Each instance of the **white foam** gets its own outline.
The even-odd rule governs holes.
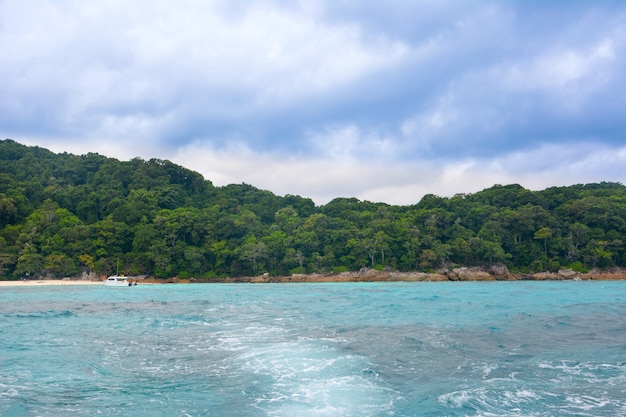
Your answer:
[[[249,396],[253,406],[264,411],[269,416],[357,416],[377,414],[391,409],[392,398],[396,396],[383,386],[377,374],[368,369],[368,365],[363,357],[352,355],[333,345],[332,339],[321,339],[309,338],[291,334],[280,327],[272,326],[250,326],[242,331],[234,329],[220,333],[217,337],[224,348],[237,354],[231,358],[232,366],[238,366],[242,371],[256,376],[257,384],[244,390],[244,394]]]

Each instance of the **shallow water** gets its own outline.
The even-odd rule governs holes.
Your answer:
[[[626,282],[457,282],[453,283],[392,283],[147,285],[130,288],[80,287],[0,287],[0,416],[10,416],[406,416],[626,416]]]

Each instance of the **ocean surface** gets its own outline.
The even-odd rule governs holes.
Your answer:
[[[626,416],[626,282],[568,282],[503,282],[149,285],[117,288],[94,286],[0,287],[0,417],[33,416],[237,416]]]

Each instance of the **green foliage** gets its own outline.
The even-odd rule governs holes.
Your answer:
[[[415,205],[402,207],[341,197],[317,208],[311,199],[290,195],[281,197],[244,183],[215,188],[199,174],[162,159],[120,161],[92,153],[85,155],[55,154],[42,148],[23,146],[11,140],[0,141],[0,279],[42,275],[69,276],[87,270],[103,276],[111,273],[144,274],[160,277],[215,279],[229,276],[301,273],[338,273],[363,268],[431,271],[452,266],[487,266],[502,262],[513,271],[556,271],[564,264],[577,271],[626,266],[626,187],[616,183],[584,184],[532,192],[519,185],[497,185],[472,195],[459,194],[449,198],[427,195]]]
[[[589,270],[583,266],[582,262],[580,261],[574,261],[576,262],[572,262],[568,267],[570,269],[574,271],[582,273],[586,273],[590,271]]]

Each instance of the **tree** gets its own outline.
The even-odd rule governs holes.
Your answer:
[[[278,210],[275,214],[275,223],[280,229],[286,233],[293,233],[302,223],[302,221],[298,215],[297,211],[291,206],[287,206]]]
[[[22,254],[19,256],[15,273],[16,275],[30,277],[38,275],[43,271],[44,265],[44,257],[38,253],[33,245],[27,243],[23,249]]]
[[[95,268],[94,260],[92,256],[88,254],[83,254],[78,257],[79,261],[87,267],[92,272]]]
[[[24,146],[10,140],[0,141],[0,275],[1,279],[45,272],[59,274],[85,267],[103,274],[117,271],[118,264],[123,270],[163,277],[255,273],[264,268],[272,274],[282,274],[292,270],[326,271],[332,269],[353,270],[366,266],[390,266],[399,270],[434,269],[452,264],[472,266],[504,261],[512,271],[549,270],[583,261],[587,267],[626,267],[626,187],[618,183],[581,184],[532,192],[518,185],[497,185],[473,194],[459,194],[447,199],[429,194],[413,206],[397,206],[341,197],[317,208],[311,199],[290,195],[281,197],[247,184],[235,184],[217,188],[199,174],[165,160],[136,158],[125,162],[94,154],[80,155],[56,154],[41,148]]]
[[[612,257],[612,253],[606,249],[609,244],[609,242],[601,240],[596,240],[594,239],[589,242],[584,253],[584,257],[587,262],[594,268],[598,265],[599,262],[603,262],[610,261]]]
[[[303,268],[304,256],[302,252],[301,251],[297,251],[295,254],[295,259],[298,264],[300,269],[300,273],[302,273],[304,272]]]
[[[146,218],[151,221],[158,209],[158,199],[155,192],[142,189],[138,189],[136,190],[131,190],[120,206],[113,211],[112,216],[113,220],[123,222],[131,226],[140,222],[142,218]]]
[[[0,236],[0,277],[5,275],[8,270],[7,266],[12,265],[15,261],[15,256],[10,252],[10,248],[7,247],[7,243],[5,239]]]
[[[247,262],[250,262],[253,270],[255,274],[258,273],[259,261],[263,259],[267,256],[267,248],[264,242],[258,242],[254,237],[250,237],[239,250],[240,259]]]
[[[15,204],[15,199],[6,197],[4,194],[0,193],[0,227],[4,227],[5,225],[9,224],[14,221],[17,217],[18,211]]]
[[[75,275],[78,271],[77,265],[74,260],[63,254],[58,253],[54,253],[45,257],[44,262],[44,267],[47,272],[50,273],[56,277],[64,277]]]
[[[501,246],[498,242],[484,241],[484,251],[485,257],[489,259],[489,264],[493,265],[495,260],[497,262],[503,261],[508,258],[509,258]]]
[[[423,270],[428,270],[434,267],[437,260],[437,254],[431,249],[423,249],[420,255],[420,264]]]
[[[580,247],[588,241],[590,236],[591,230],[586,225],[576,222],[569,227],[569,231],[567,239],[567,252],[566,256],[568,260],[571,260],[577,258]]]
[[[288,244],[288,238],[287,234],[280,230],[274,230],[268,235],[263,237],[262,241],[266,246],[268,258],[270,262],[270,267],[274,273],[278,273],[280,269],[280,262],[284,257]]]
[[[228,247],[228,243],[223,240],[214,242],[210,245],[209,252],[210,256],[214,259],[214,267],[216,272],[221,273],[225,273],[228,269],[230,259],[233,257],[233,251]]]
[[[184,250],[183,263],[182,268],[184,271],[189,273],[190,277],[196,277],[201,276],[204,271],[205,273],[206,259],[201,249],[195,246],[187,246]]]
[[[542,227],[534,233],[534,239],[542,239],[544,242],[544,249],[545,255],[547,258],[547,241],[551,236],[552,238],[552,231],[550,228],[546,227]]]

